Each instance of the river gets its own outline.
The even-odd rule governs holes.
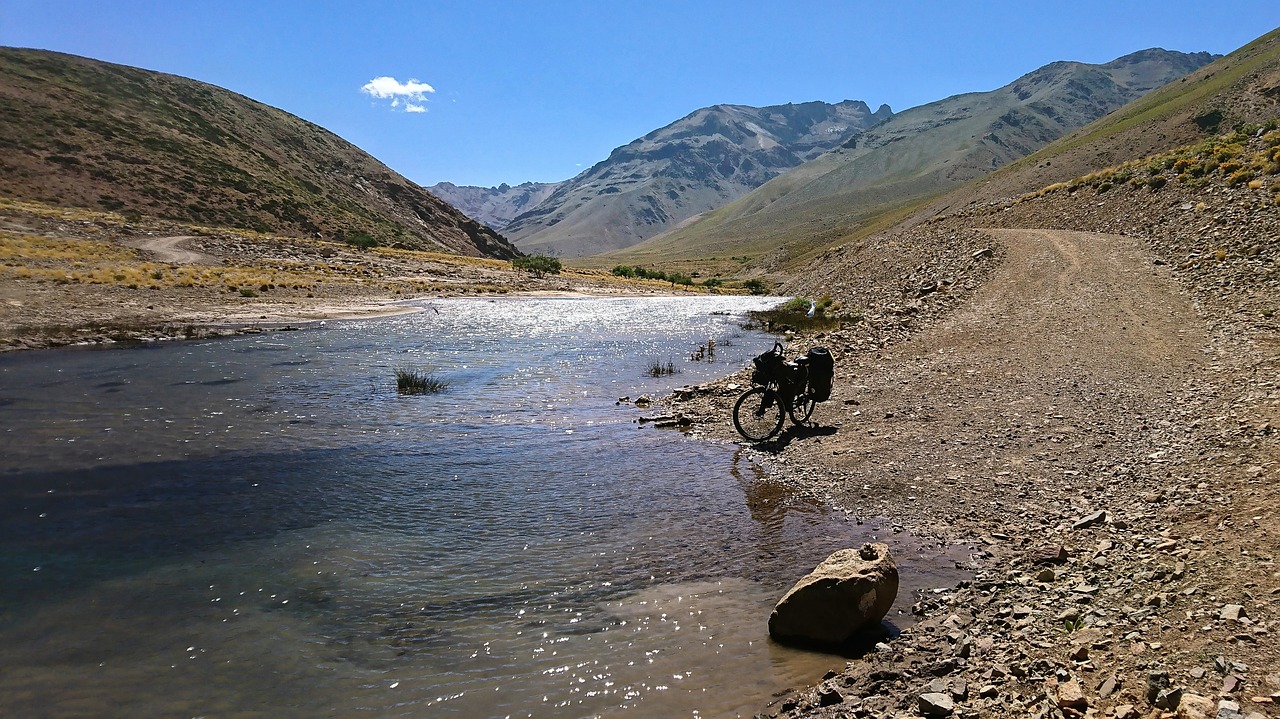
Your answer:
[[[773,303],[757,297],[463,300],[422,301],[423,312],[374,321],[334,322],[320,329],[122,348],[28,352],[0,359],[0,715],[55,717],[449,717],[752,716],[779,690],[810,684],[844,659],[783,648],[767,639],[767,613],[789,585],[833,550],[869,540],[871,530],[770,483],[737,445],[707,443],[636,423],[640,411],[620,397],[662,393],[725,374],[771,346],[773,338],[740,327],[744,311]],[[391,374],[398,366],[428,371],[448,384],[438,395],[398,395]],[[690,354],[710,337],[718,341],[714,361],[691,362]],[[653,378],[647,368],[671,361],[680,374]],[[928,568],[905,568],[921,584],[930,581]]]

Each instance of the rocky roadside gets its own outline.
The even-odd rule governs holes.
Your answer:
[[[834,288],[848,307],[862,299],[866,322],[797,343],[827,345],[837,357],[838,386],[832,402],[819,407],[816,427],[794,429],[755,452],[777,477],[861,517],[886,517],[887,527],[965,547],[980,566],[973,581],[917,599],[917,623],[813,688],[784,696],[767,709],[774,716],[867,717],[927,716],[1280,717],[1280,586],[1277,481],[1280,463],[1280,333],[1267,311],[1276,300],[1275,206],[1246,188],[1209,187],[1193,192],[1118,192],[1102,200],[1081,194],[1007,203],[940,219],[889,239],[924,246],[930,262],[909,265],[873,245],[832,255],[802,292]],[[1042,308],[1036,294],[1018,294],[1018,279],[972,263],[990,246],[1000,267],[1010,262],[1010,236],[973,230],[979,226],[1066,226],[1129,234],[1082,237],[1058,256],[1041,256],[1030,243],[1015,258],[1024,274],[1075,271],[1108,236],[1118,244],[1092,256],[1098,265]],[[745,372],[673,395],[671,411],[703,436],[735,442],[727,413],[748,377]],[[1012,321],[1019,301],[1033,307],[1032,319],[1078,297],[1090,300],[1040,325]],[[1098,274],[1121,248],[1147,259],[1121,268],[1097,290]],[[1017,302],[1001,304],[985,294],[992,282],[1007,286]],[[1106,325],[1135,330],[1111,335]]]

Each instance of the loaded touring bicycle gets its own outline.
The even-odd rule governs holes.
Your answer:
[[[739,397],[733,409],[733,423],[738,432],[745,438],[754,442],[763,442],[777,435],[781,430],[785,417],[789,414],[794,424],[802,424],[809,420],[818,402],[827,401],[830,397],[834,373],[834,361],[825,347],[813,347],[805,354],[791,361],[786,358],[782,344],[776,341],[773,349],[753,359],[752,387]]]

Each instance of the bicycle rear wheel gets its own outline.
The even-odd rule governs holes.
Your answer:
[[[762,442],[772,437],[780,431],[785,416],[780,396],[773,390],[765,387],[754,387],[741,395],[734,406],[733,415],[734,426],[743,437],[754,442]]]
[[[789,411],[792,421],[797,424],[802,424],[810,418],[816,406],[816,402],[812,395],[806,392],[799,395],[794,399]]]

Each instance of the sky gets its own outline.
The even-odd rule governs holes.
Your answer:
[[[792,102],[862,100],[874,109],[886,103],[896,112],[963,92],[992,90],[1054,60],[1102,63],[1147,47],[1225,54],[1280,26],[1280,3],[1275,0],[1007,2],[862,2],[650,1],[646,2],[489,0],[390,2],[270,1],[0,0],[0,45],[54,50],[189,77],[235,91],[311,121],[348,140],[415,182],[486,186],[566,180],[608,156],[611,150],[708,105],[724,103],[760,106]]]

